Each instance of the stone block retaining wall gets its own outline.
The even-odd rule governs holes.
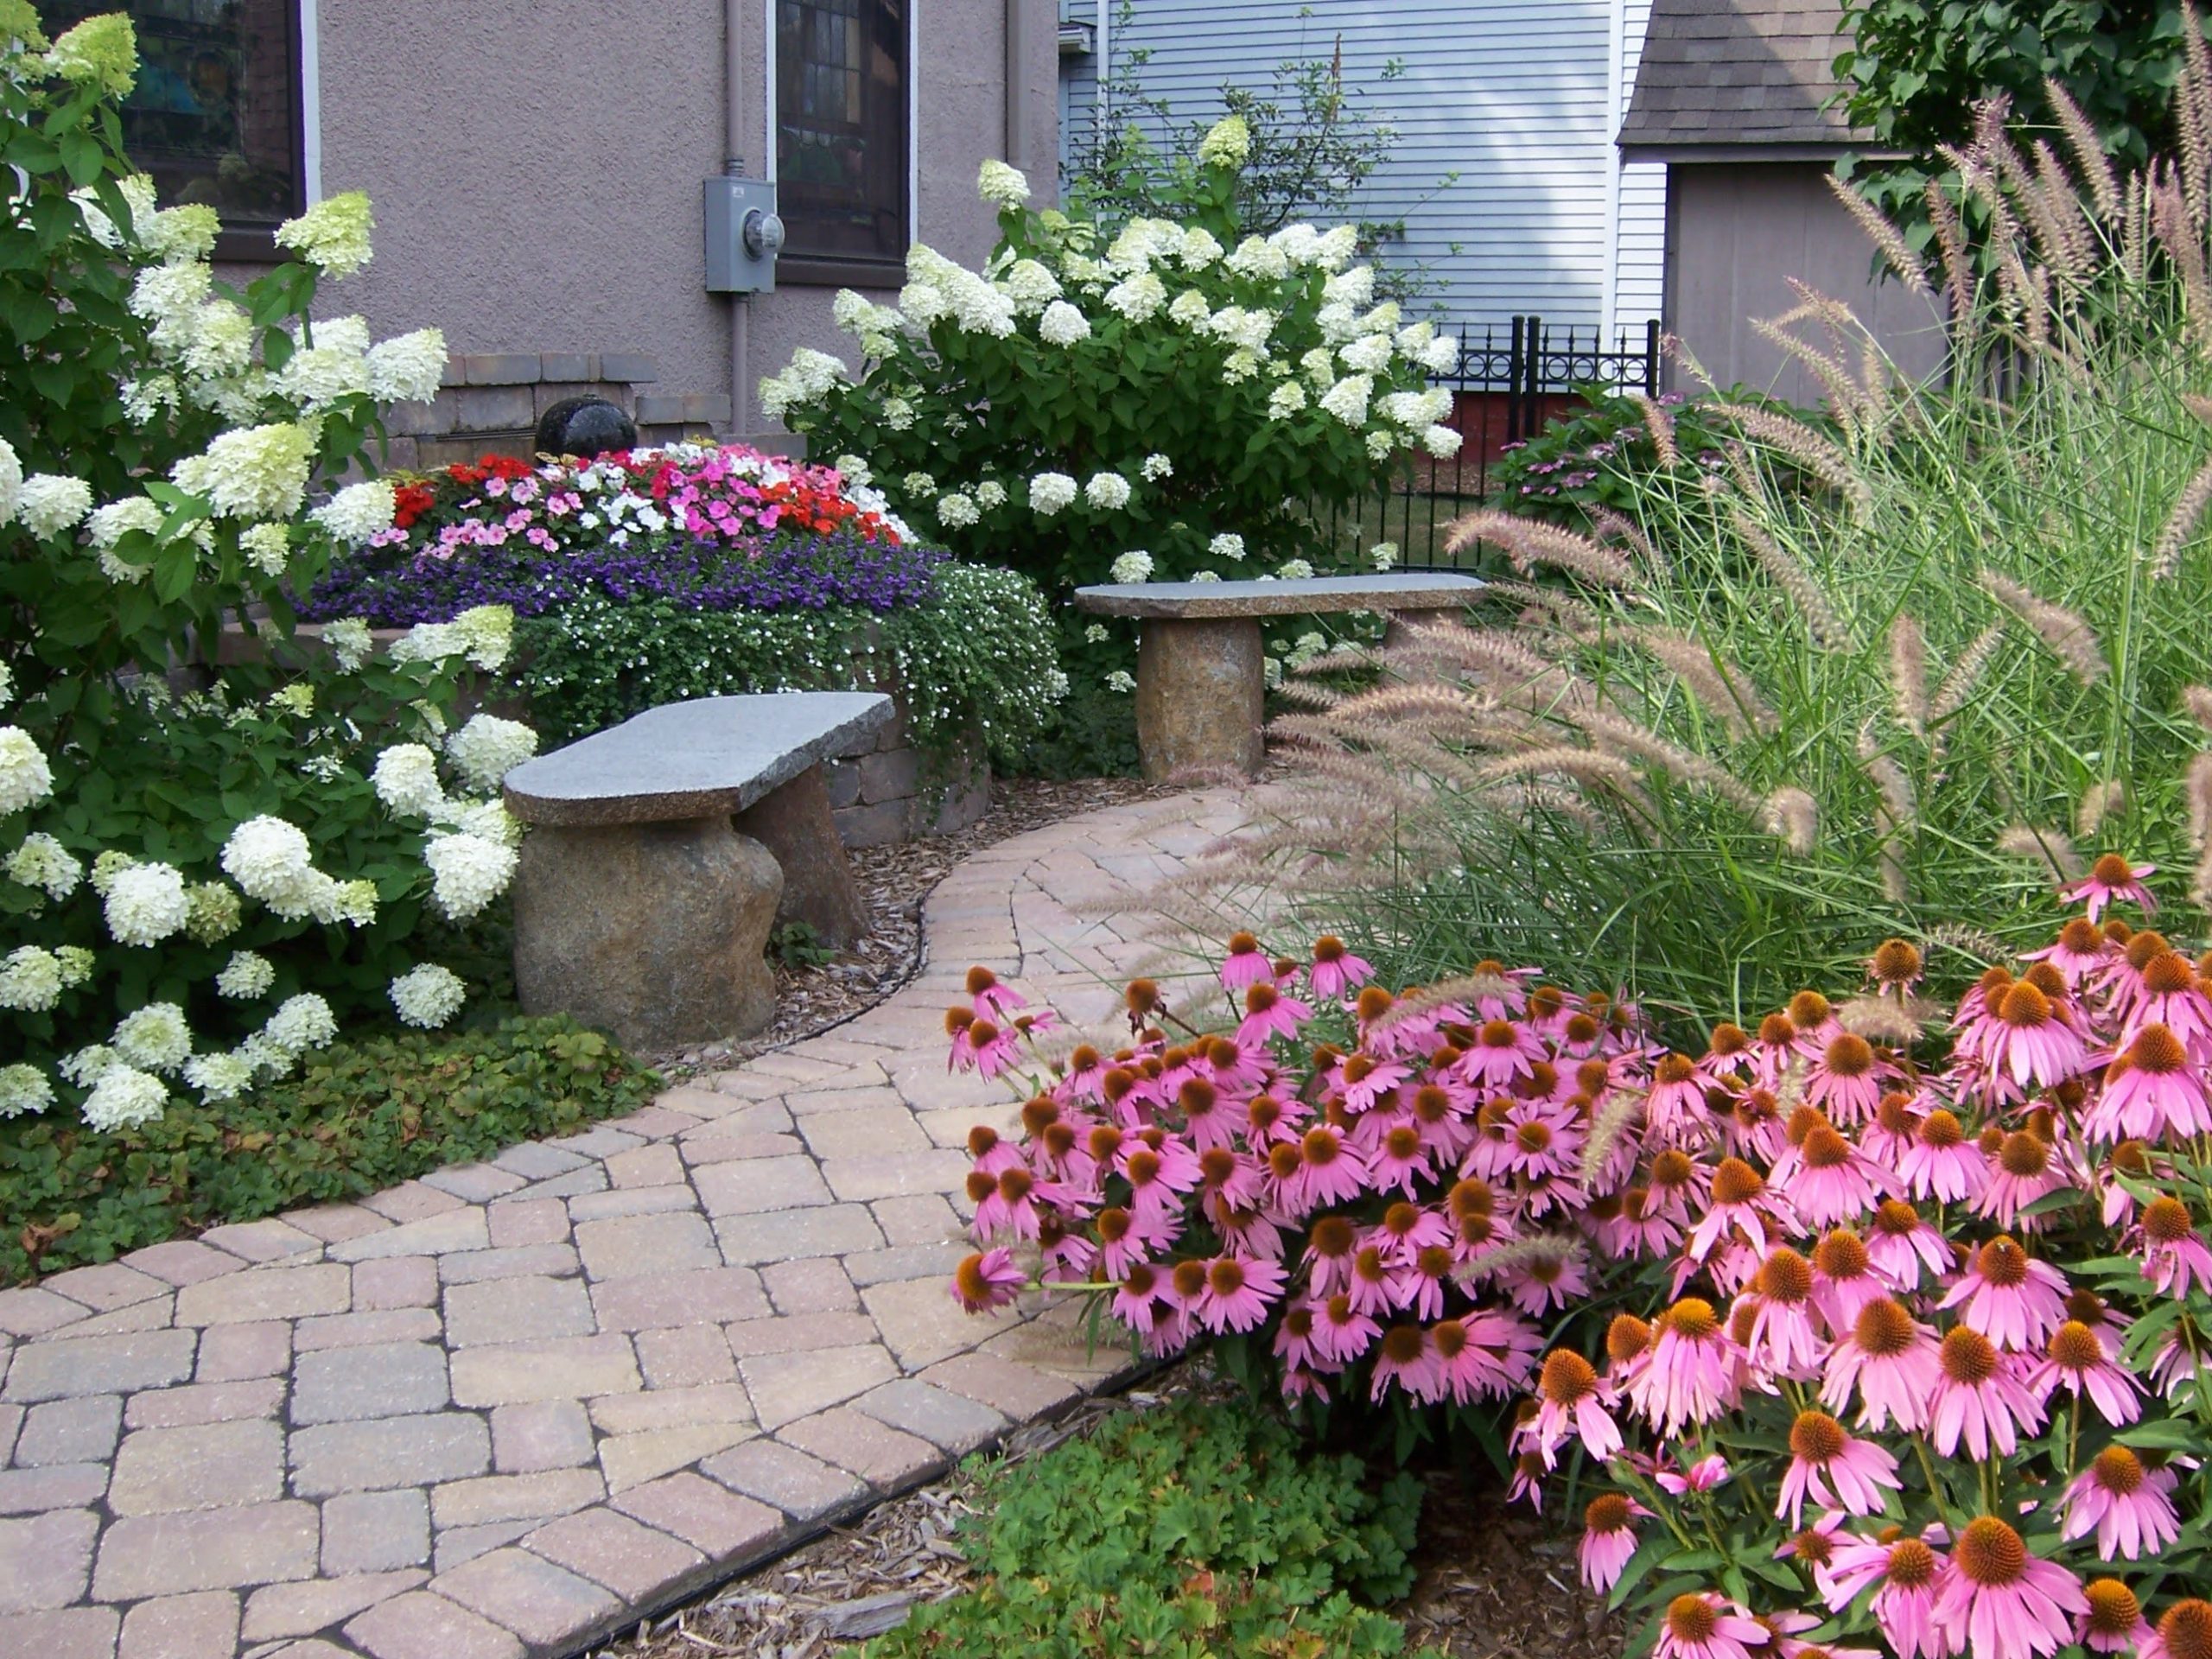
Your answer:
[[[954,765],[949,772],[933,771],[929,759],[912,745],[903,702],[893,687],[884,686],[894,699],[893,720],[841,759],[824,764],[823,775],[838,835],[848,848],[887,846],[925,836],[956,833],[979,820],[989,804],[990,771],[977,734],[969,745],[973,759]]]
[[[555,353],[457,354],[448,358],[442,390],[431,404],[397,404],[388,412],[389,464],[394,467],[429,469],[497,452],[527,456],[533,452],[535,423],[550,406],[565,398],[596,395],[620,406],[638,425],[641,442],[660,443],[728,427],[731,405],[728,395],[669,395],[656,391],[658,371],[652,358],[635,353]]]

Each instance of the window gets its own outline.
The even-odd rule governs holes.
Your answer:
[[[154,178],[162,203],[204,203],[219,210],[226,232],[217,252],[230,257],[270,257],[270,231],[305,207],[297,0],[132,0],[118,8],[114,0],[43,0],[39,8],[51,35],[97,12],[125,10],[137,30],[141,62],[139,78],[122,111],[125,148],[132,161]]]
[[[788,232],[779,274],[801,283],[896,282],[908,245],[909,0],[777,0],[776,111],[779,209]]]

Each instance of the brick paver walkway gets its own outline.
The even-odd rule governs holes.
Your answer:
[[[1014,1122],[1002,1093],[945,1071],[942,1013],[970,961],[988,961],[1077,1020],[1111,1017],[1111,986],[1144,948],[1071,911],[1160,874],[1236,821],[1230,797],[1198,795],[1099,810],[999,844],[960,866],[927,906],[928,970],[900,995],[836,1031],[673,1090],[632,1117],[423,1178],[366,1199],[213,1230],[0,1294],[0,1654],[25,1659],[496,1658],[564,1654],[875,1503],[1107,1379],[1124,1353],[1089,1356],[1072,1309],[970,1319],[950,1300],[973,1122]]]

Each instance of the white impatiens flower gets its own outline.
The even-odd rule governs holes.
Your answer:
[[[8,878],[24,886],[42,889],[52,900],[66,899],[76,888],[83,878],[83,865],[52,835],[36,831],[28,836],[7,861],[4,868]]]
[[[1031,192],[1027,180],[1021,171],[1001,160],[986,159],[981,163],[977,188],[981,200],[1002,207],[1017,206],[1029,198]]]
[[[1426,429],[1421,441],[1422,448],[1432,456],[1441,459],[1449,458],[1458,453],[1464,441],[1463,435],[1453,428],[1436,423]]]
[[[1057,472],[1045,472],[1035,475],[1030,481],[1028,494],[1029,504],[1035,512],[1043,516],[1052,516],[1072,504],[1077,493],[1077,486],[1072,476]]]
[[[1117,473],[1101,472],[1092,475],[1084,484],[1085,500],[1093,507],[1108,511],[1118,510],[1127,505],[1132,495],[1132,487],[1127,480]]]
[[[335,539],[357,548],[393,524],[396,508],[395,487],[387,480],[379,479],[350,485],[338,491],[329,501],[315,509],[309,516],[325,527]]]
[[[185,458],[171,467],[171,478],[184,490],[207,499],[219,515],[252,519],[289,518],[296,514],[303,501],[316,440],[305,428],[285,422],[228,430],[214,439],[202,454]]]
[[[5,817],[46,799],[53,791],[53,776],[48,760],[34,739],[20,728],[11,725],[0,728],[0,817]]]
[[[1305,409],[1308,400],[1305,387],[1296,381],[1286,380],[1278,383],[1270,391],[1268,406],[1268,419],[1281,420]]]
[[[439,910],[449,918],[459,922],[474,916],[500,895],[511,882],[518,861],[515,850],[479,836],[464,832],[434,837],[425,849],[424,859],[433,875],[433,899]]]
[[[51,1082],[39,1068],[23,1062],[0,1066],[0,1120],[45,1110],[54,1100],[54,1093]]]
[[[1242,116],[1231,113],[1216,123],[1201,141],[1198,150],[1199,160],[1206,165],[1241,168],[1249,158],[1252,142],[1249,126]]]
[[[392,979],[389,987],[390,998],[402,1022],[416,1028],[434,1029],[446,1025],[466,1001],[466,988],[460,977],[442,965],[425,963]]]
[[[181,1007],[173,1002],[149,1003],[125,1016],[115,1028],[110,1042],[124,1062],[145,1071],[165,1073],[175,1072],[192,1054],[193,1039]]]
[[[1111,578],[1116,583],[1142,583],[1149,580],[1154,569],[1154,560],[1147,550],[1130,550],[1118,556],[1109,569]]]
[[[354,617],[335,620],[323,626],[321,636],[343,672],[356,671],[367,659],[373,646],[373,636],[369,625],[364,619]]]
[[[401,402],[427,403],[434,400],[442,385],[447,361],[447,346],[441,329],[428,327],[397,335],[371,346],[365,354],[369,394],[381,403]]]
[[[1005,505],[1008,498],[1004,486],[995,480],[986,480],[976,486],[973,493],[974,499],[978,507],[984,511],[993,511]]]
[[[389,808],[404,815],[427,817],[438,811],[446,805],[444,791],[437,774],[435,756],[429,747],[416,742],[391,746],[380,753],[370,777],[378,798]]]
[[[978,523],[980,512],[975,499],[965,493],[954,492],[939,498],[936,505],[936,512],[940,523],[949,528],[965,528]]]
[[[1166,290],[1159,277],[1147,270],[1126,277],[1107,291],[1103,300],[1106,306],[1133,322],[1143,322],[1157,312],[1166,302]]]
[[[496,789],[506,773],[537,753],[537,734],[526,724],[479,712],[445,741],[446,754],[473,787],[485,791]]]
[[[272,578],[281,576],[289,566],[290,550],[288,528],[282,524],[266,523],[251,525],[239,534],[240,547],[249,563],[262,575]]]
[[[182,873],[167,863],[150,861],[117,871],[109,880],[104,902],[104,915],[110,932],[120,944],[150,948],[183,930],[189,919],[190,909]]]
[[[282,222],[274,238],[279,246],[291,250],[329,276],[341,279],[354,274],[372,258],[371,235],[374,224],[367,194],[356,190],[334,195],[312,205],[302,216]]]
[[[95,1131],[107,1133],[139,1127],[161,1117],[168,1101],[168,1090],[160,1078],[126,1064],[116,1063],[101,1071],[81,1109],[84,1122]]]
[[[1246,554],[1245,542],[1242,535],[1224,532],[1213,536],[1207,545],[1210,556],[1232,562],[1243,561]]]
[[[0,526],[13,521],[20,506],[23,475],[19,456],[14,448],[3,439],[0,439]]]
[[[184,1064],[183,1075],[186,1083],[200,1092],[203,1103],[210,1104],[237,1098],[252,1085],[257,1070],[253,1061],[242,1053],[218,1052],[194,1056]]]
[[[92,508],[92,495],[89,486],[80,480],[61,474],[34,474],[23,480],[19,493],[18,518],[33,534],[44,538],[77,526]]]
[[[231,1000],[251,1001],[266,995],[275,983],[275,967],[264,957],[251,950],[236,950],[214,981],[218,994]]]
[[[66,986],[60,962],[53,953],[35,945],[18,946],[0,960],[0,1007],[34,1014],[49,1011],[56,1005]]]
[[[1320,399],[1320,408],[1347,426],[1359,426],[1366,421],[1373,383],[1368,375],[1351,375],[1337,382]]]
[[[326,1000],[317,994],[304,993],[293,995],[280,1005],[258,1033],[269,1043],[293,1056],[325,1046],[337,1037],[337,1022]]]
[[[1172,476],[1173,473],[1173,461],[1165,453],[1154,452],[1146,456],[1140,468],[1141,477],[1148,481],[1157,481]]]
[[[1115,670],[1104,676],[1104,683],[1108,690],[1124,696],[1135,690],[1135,679],[1127,671]]]

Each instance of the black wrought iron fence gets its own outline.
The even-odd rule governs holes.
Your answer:
[[[1554,327],[1530,315],[1513,317],[1504,328],[1494,324],[1446,328],[1460,344],[1457,362],[1430,380],[1454,395],[1447,423],[1461,434],[1462,445],[1452,458],[1414,455],[1374,497],[1350,506],[1317,507],[1311,513],[1330,547],[1357,559],[1379,543],[1393,543],[1401,567],[1448,568],[1456,561],[1443,550],[1450,522],[1490,496],[1494,470],[1511,445],[1524,442],[1580,404],[1587,388],[1657,395],[1661,365],[1661,329],[1656,319],[1639,330],[1622,329],[1609,350],[1598,327]]]

